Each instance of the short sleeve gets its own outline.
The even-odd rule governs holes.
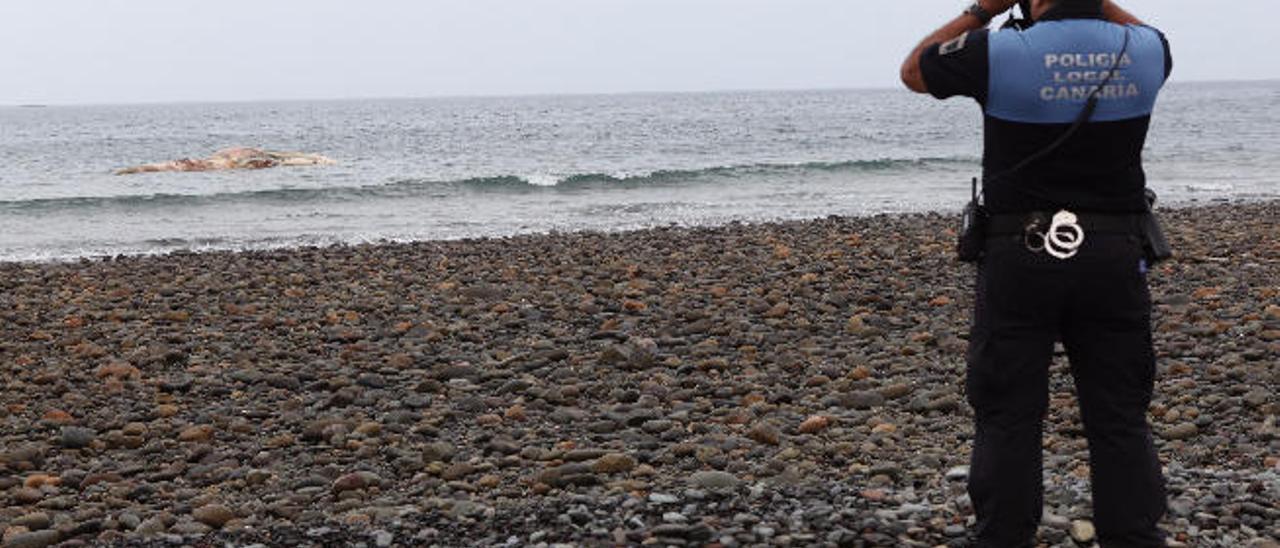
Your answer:
[[[989,69],[988,46],[988,30],[982,29],[969,32],[949,41],[927,47],[921,55],[920,63],[922,75],[927,89],[934,97],[941,99],[957,96],[973,97],[980,103],[985,104],[987,95]]]
[[[1173,66],[1173,63],[1170,46],[1166,36],[1157,29],[1152,28],[1156,33],[1158,35],[1163,46],[1165,57],[1165,80],[1167,80],[1171,74]]]

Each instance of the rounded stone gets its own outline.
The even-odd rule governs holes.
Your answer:
[[[211,425],[198,425],[184,429],[178,436],[179,441],[184,442],[206,442],[213,438],[215,430]]]
[[[818,415],[807,418],[798,428],[798,431],[803,434],[814,434],[822,431],[829,427],[831,420],[829,417]]]
[[[60,532],[56,530],[41,530],[22,533],[16,535],[7,540],[4,544],[4,548],[44,548],[60,542],[61,538]]]
[[[43,494],[37,489],[24,487],[16,491],[13,496],[15,502],[25,505],[35,504],[43,499]]]
[[[90,428],[71,426],[64,426],[61,430],[59,442],[62,447],[69,449],[79,449],[87,447],[93,442],[96,437],[96,431]]]
[[[9,526],[19,526],[24,527],[31,531],[36,531],[49,528],[52,522],[50,516],[44,512],[35,512],[17,518],[10,522]]]
[[[1184,440],[1196,436],[1200,430],[1194,423],[1188,422],[1184,422],[1164,430],[1163,437],[1170,440]]]
[[[635,468],[637,461],[632,457],[628,455],[619,453],[612,453],[601,456],[592,465],[592,470],[597,473],[607,474],[628,472]]]
[[[1094,525],[1090,521],[1084,520],[1076,520],[1071,523],[1070,535],[1077,543],[1088,543],[1094,540],[1096,533]]]
[[[701,471],[691,475],[689,481],[693,484],[704,489],[711,490],[731,490],[736,488],[741,485],[742,481],[732,474],[721,471]]]
[[[228,508],[221,504],[210,504],[195,509],[192,513],[192,517],[197,521],[216,529],[220,528],[237,516]]]
[[[779,445],[781,441],[781,434],[778,429],[767,423],[761,422],[752,427],[747,433],[747,437],[759,443],[769,445]]]

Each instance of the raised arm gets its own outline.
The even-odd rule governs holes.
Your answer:
[[[904,61],[900,74],[902,81],[906,87],[918,93],[924,93],[928,92],[920,67],[920,58],[925,49],[933,45],[951,40],[969,31],[983,28],[987,25],[976,16],[965,12],[929,35],[914,48]],[[1017,3],[1017,0],[979,0],[979,4],[994,18],[1004,13]]]
[[[1110,22],[1127,25],[1128,24],[1140,25],[1144,24],[1142,21],[1110,0],[1103,0],[1103,13],[1105,18]]]

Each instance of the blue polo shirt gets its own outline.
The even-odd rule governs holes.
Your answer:
[[[961,95],[976,99],[984,111],[984,197],[988,209],[997,214],[1065,208],[1083,212],[1136,213],[1145,210],[1145,176],[1140,159],[1157,95],[1172,69],[1172,60],[1164,34],[1149,26],[1119,25],[1105,21],[1098,10],[1060,7],[1051,10],[1027,30],[974,31],[948,42],[931,46],[921,56],[921,68],[928,92],[940,99]],[[1052,154],[1016,172],[1007,170],[1056,141],[1076,120],[1092,90],[1099,87],[1098,106],[1090,121]]]

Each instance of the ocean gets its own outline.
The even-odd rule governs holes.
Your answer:
[[[885,213],[959,210],[980,167],[982,115],[971,100],[940,101],[895,89],[825,91],[704,93],[95,106],[0,107],[0,261],[37,261],[182,250],[251,249],[368,242],[487,237],[560,231],[636,229],[664,225],[699,225]],[[1280,82],[1174,83],[1167,87],[1157,107],[1144,157],[1150,185],[1167,205],[1280,199]],[[207,155],[232,145],[317,153],[337,159],[338,164],[250,171],[113,175],[114,170],[133,165]]]

